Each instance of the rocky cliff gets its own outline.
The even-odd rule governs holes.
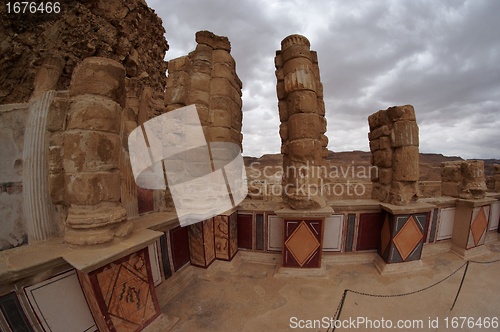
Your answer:
[[[60,13],[49,13],[23,14],[7,13],[7,6],[1,5],[0,11],[0,104],[27,102],[33,91],[33,85],[36,71],[48,57],[61,59],[64,67],[57,84],[57,90],[64,90],[68,88],[73,68],[85,58],[92,56],[99,56],[113,59],[125,65],[127,77],[139,79],[143,85],[148,86],[157,91],[164,91],[167,64],[164,60],[165,53],[169,48],[164,36],[165,31],[160,18],[147,5],[144,0],[66,0],[60,2]]]

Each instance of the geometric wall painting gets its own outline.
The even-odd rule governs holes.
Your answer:
[[[466,249],[470,249],[484,244],[488,227],[488,219],[490,210],[490,206],[484,206],[480,207],[473,208],[472,218]]]
[[[428,223],[428,213],[421,213],[409,215],[393,215],[386,212],[386,217],[380,234],[381,238],[381,243],[379,249],[379,253],[386,263],[393,263],[413,261],[420,259]]]
[[[127,256],[103,267],[88,274],[89,279],[105,324],[110,331],[129,332],[141,330],[151,322],[159,315],[160,311],[158,302],[154,288],[153,279],[147,247],[135,253]]]

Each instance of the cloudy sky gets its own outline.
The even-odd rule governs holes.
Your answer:
[[[369,150],[367,117],[374,112],[396,105],[412,104],[415,108],[420,131],[420,151],[469,158],[500,158],[500,0],[378,0],[368,1],[323,0],[319,1],[251,0],[146,0],[162,19],[170,49],[167,53],[167,60],[187,54],[195,48],[195,31],[206,30],[228,37],[232,45],[231,53],[236,61],[238,74],[243,83],[243,154],[253,156],[269,153],[279,153],[280,147],[274,56],[282,39],[297,32],[309,38],[312,49],[317,51],[325,98],[328,125],[329,149],[334,151]]]

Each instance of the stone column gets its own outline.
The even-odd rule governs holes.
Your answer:
[[[275,212],[283,221],[283,237],[282,265],[287,268],[321,268],[321,256],[325,218],[334,212],[327,204],[322,186],[326,170],[327,143],[325,109],[323,99],[323,89],[320,80],[318,61],[316,52],[310,50],[310,44],[307,38],[301,35],[290,35],[281,41],[281,50],[276,52],[275,63],[276,71],[278,104],[280,120],[280,134],[282,142],[283,167],[282,186],[282,198],[287,207]]]
[[[468,259],[484,252],[484,246],[489,221],[491,205],[496,199],[486,197],[486,185],[484,169],[484,162],[479,160],[467,160],[463,161],[444,162],[441,166],[442,184],[442,195],[457,198],[455,217],[452,236],[452,251],[464,259]]]
[[[234,58],[230,55],[231,47],[228,37],[218,36],[208,31],[198,31],[196,35],[197,48],[186,56],[173,59],[168,62],[168,74],[166,87],[165,101],[167,112],[188,105],[195,104],[202,124],[207,142],[232,142],[242,147],[242,136],[241,132],[242,122],[242,104],[241,95],[242,83],[236,72],[236,64]]]
[[[52,55],[48,55],[38,70],[34,82],[34,91],[29,106],[29,114],[25,136],[23,154],[23,186],[24,214],[26,218],[29,243],[45,240],[59,234],[59,230],[54,218],[54,207],[50,198],[49,178],[50,166],[49,135],[47,135],[48,126],[49,110],[53,99],[56,94],[57,83],[61,75],[65,62],[62,58]]]
[[[242,124],[242,84],[236,72],[236,64],[234,58],[230,55],[231,47],[228,37],[218,36],[208,31],[198,31],[195,38],[197,44],[195,50],[184,56],[169,61],[165,98],[166,112],[185,106],[195,104],[211,154],[208,158],[215,156],[228,156],[227,163],[233,160],[235,156],[229,156],[226,149],[219,150],[218,145],[213,142],[226,142],[233,143],[242,148],[242,136],[241,132]],[[207,267],[215,258],[214,237],[217,244],[226,242],[228,237],[221,232],[214,232],[214,218],[219,229],[228,229],[234,232],[232,219],[219,216],[190,226],[189,236],[191,252],[191,261],[193,265]],[[205,164],[204,153],[195,153],[189,156],[193,163]],[[220,252],[217,258],[222,259],[232,258],[224,256]],[[184,163],[189,155],[184,155]],[[234,250],[234,246],[229,249]]]
[[[47,116],[53,98],[56,93],[55,91],[47,91],[37,97],[30,99],[29,114],[24,141],[23,158],[23,189],[24,213],[26,220],[28,239],[29,243],[45,240],[58,234],[58,229],[53,217],[53,205],[50,199],[49,186],[49,172],[48,149],[49,145],[47,131]]]
[[[327,149],[328,139],[324,134],[326,130],[325,110],[323,100],[316,53],[310,50],[310,42],[302,35],[290,35],[281,41],[281,50],[276,52],[275,63],[276,69],[278,102],[281,125],[280,126],[280,134],[282,141],[283,167],[284,171],[282,182],[283,190],[283,200],[293,209],[320,209],[327,205],[321,191],[321,187]]]
[[[500,164],[495,164],[494,167],[494,176],[495,184],[494,191],[496,192],[500,192]]]
[[[380,201],[384,216],[384,221],[380,236],[381,241],[378,251],[380,257],[374,263],[380,273],[407,271],[411,269],[418,269],[422,267],[420,259],[425,238],[430,212],[435,207],[430,204],[418,202],[419,192],[418,182],[419,178],[419,131],[413,106],[406,105],[404,106],[395,106],[372,114],[368,119],[370,131],[368,136],[370,141],[370,149],[372,153],[372,165],[377,167],[377,172],[372,173],[372,198]],[[404,268],[400,265],[390,263],[400,263],[405,262]]]
[[[372,174],[373,187],[372,192],[372,198],[382,202],[402,206],[418,200],[419,192],[418,186],[419,174],[419,131],[413,106],[408,105],[404,106],[394,106],[371,115],[368,119],[370,130],[369,137],[372,156],[372,165],[377,167],[379,174]]]
[[[120,133],[122,108],[125,102],[125,71],[122,65],[110,59],[94,57],[86,59],[75,68],[70,87],[71,102],[68,113],[67,129],[64,135],[64,169],[65,173],[66,201],[70,206],[65,226],[65,240],[73,244],[86,245],[102,243],[112,240],[114,236],[125,236],[132,230],[132,223],[127,221],[127,214],[120,202],[120,180],[119,163],[121,147]]]

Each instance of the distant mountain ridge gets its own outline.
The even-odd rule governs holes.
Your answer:
[[[445,156],[441,154],[427,153],[420,153],[420,181],[441,181],[441,162],[465,160],[458,156]],[[343,165],[347,164],[366,165],[370,165],[371,153],[364,151],[345,151],[339,152],[329,151],[327,158],[331,165]],[[266,154],[260,157],[256,157],[244,156],[245,166],[249,166],[253,163],[259,163],[257,167],[274,166],[281,166],[282,162],[282,154]],[[500,159],[484,159],[485,167],[485,175],[488,177],[493,175],[493,164],[500,164]]]

